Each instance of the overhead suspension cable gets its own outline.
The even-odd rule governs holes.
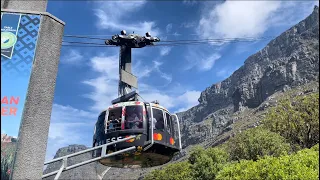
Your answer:
[[[64,35],[64,37],[72,38],[76,38],[89,39],[104,40],[109,39],[107,38],[90,37],[88,36],[74,35]]]
[[[160,42],[192,42],[209,41],[217,41],[234,40],[246,40],[251,39],[253,40],[260,39],[258,40],[263,39],[275,38],[272,36],[267,36],[263,37],[258,37],[260,38],[252,37],[234,38],[229,38],[211,39],[201,39],[185,40],[163,40]],[[93,37],[81,35],[64,35],[64,37],[71,38],[89,39],[98,40],[104,40],[104,41],[108,39],[109,38],[103,38]]]
[[[151,46],[145,46],[148,47],[169,46],[189,45],[200,45],[206,43],[226,43],[245,42],[250,42],[268,39],[266,38],[245,39],[242,39],[238,38],[240,39],[219,39],[221,40],[216,39],[200,41],[190,41],[180,42],[178,41],[170,43],[165,43],[163,44],[159,42],[158,44]],[[63,46],[84,47],[118,47],[116,46],[107,45],[100,43],[81,42],[69,41],[63,41],[63,43],[71,43],[69,44],[63,44]],[[87,45],[92,45],[90,46]]]

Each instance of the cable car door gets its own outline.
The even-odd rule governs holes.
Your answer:
[[[172,126],[173,124],[172,125],[172,120],[171,116],[168,112],[164,112],[164,114],[166,121],[166,136],[167,134],[166,143],[169,145],[174,146],[176,142],[174,139],[174,130]]]
[[[161,144],[167,144],[166,135],[167,134],[165,128],[165,119],[163,111],[161,109],[154,107],[151,106],[151,111],[149,121],[151,131],[153,142],[157,142]]]
[[[182,149],[181,140],[180,128],[178,116],[176,114],[172,114],[174,115],[171,115],[172,125],[174,132],[174,142],[175,140],[174,146],[175,146],[179,149],[181,150]]]

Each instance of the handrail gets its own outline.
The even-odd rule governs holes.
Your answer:
[[[55,180],[57,180],[63,171],[64,171],[84,165],[92,162],[97,161],[104,158],[109,157],[128,151],[135,149],[135,146],[134,146],[124,149],[108,154],[106,154],[106,152],[107,146],[108,146],[121,142],[135,138],[137,136],[131,136],[126,138],[115,141],[102,145],[98,146],[88,149],[78,152],[61,157],[54,159],[44,163],[44,165],[45,165],[62,160],[63,160],[63,163],[60,169],[56,171],[43,175],[42,178],[45,178],[55,174],[57,174],[54,179]],[[100,148],[102,148],[102,152],[100,156],[101,157],[99,157],[82,162],[68,167],[67,165],[67,161],[69,157],[71,157],[76,156],[81,154],[99,149]]]

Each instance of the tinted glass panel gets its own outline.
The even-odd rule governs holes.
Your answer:
[[[153,108],[153,114],[154,120],[152,121],[157,122],[153,124],[155,124],[155,129],[160,130],[164,130],[164,119],[162,110],[157,109]]]
[[[98,120],[96,124],[96,128],[95,126],[96,130],[95,128],[96,134],[100,134],[103,133],[104,129],[104,120],[106,112],[105,111],[103,112],[99,115]]]
[[[166,117],[167,125],[167,130],[170,135],[171,133],[171,126],[170,115],[167,113],[165,113]]]
[[[122,107],[118,107],[110,109],[109,110],[109,115],[107,121],[107,132],[118,130],[121,130],[121,125],[122,111]]]
[[[142,129],[143,127],[143,117],[142,112],[143,114],[143,106],[139,105],[135,106],[126,106],[125,123],[125,129]]]

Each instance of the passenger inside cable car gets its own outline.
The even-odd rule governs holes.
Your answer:
[[[114,112],[111,112],[109,117],[110,117],[107,121],[107,128],[108,132],[111,132],[116,130],[120,130],[121,128],[121,117],[117,116],[119,117],[116,117]]]
[[[126,107],[125,122],[125,129],[142,129],[143,127],[143,117],[141,112],[143,111],[143,107],[141,106],[128,106]]]

